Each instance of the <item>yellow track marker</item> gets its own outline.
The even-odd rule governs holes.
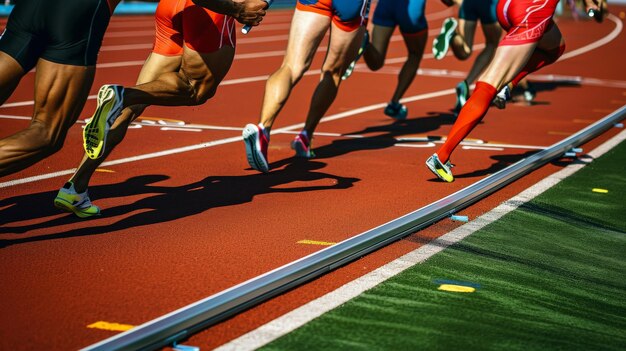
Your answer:
[[[301,240],[296,243],[301,244],[316,245],[327,246],[331,246],[337,244],[333,242],[316,241],[312,240]]]
[[[115,171],[109,169],[99,168],[98,168],[97,167],[96,172],[109,173],[115,173]]]
[[[126,324],[112,323],[103,321],[99,321],[86,326],[88,327],[86,328],[91,328],[112,331],[126,331],[133,328],[135,326]]]
[[[608,190],[607,189],[597,188],[593,188],[592,191],[598,193],[608,193]]]
[[[474,287],[458,285],[448,284],[443,284],[437,289],[439,290],[452,292],[456,292],[469,293],[477,291]]]

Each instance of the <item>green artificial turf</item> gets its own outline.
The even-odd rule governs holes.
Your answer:
[[[626,350],[626,143],[623,143],[530,202],[425,262],[411,268],[315,320],[265,346],[265,350],[429,350],[436,349],[455,350]],[[476,287],[476,292],[464,293],[437,290],[441,282],[456,281],[463,285]],[[593,188],[607,189],[608,193],[591,192]]]

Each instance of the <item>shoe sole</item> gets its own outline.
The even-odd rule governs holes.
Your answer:
[[[254,169],[265,173],[269,171],[269,167],[267,162],[262,154],[260,144],[259,136],[258,134],[259,132],[257,127],[253,125],[247,125],[244,129],[242,134],[244,141],[246,149],[246,153],[248,164]]]
[[[453,24],[450,28],[446,28],[445,23],[440,34],[436,37],[433,43],[433,54],[436,60],[441,60],[446,55],[449,50],[449,42],[458,24]],[[443,38],[443,48],[440,50],[436,47]],[[436,52],[439,50],[439,53]]]
[[[394,114],[396,115],[390,114],[385,112],[385,115],[396,120],[405,120],[407,117],[408,113],[402,113]]]
[[[116,111],[121,109],[117,106],[121,104],[115,98],[115,90],[108,86],[104,91],[100,91],[97,98],[97,107],[91,119],[87,124],[83,132],[83,146],[88,157],[92,159],[97,159],[101,157],[105,151],[106,141],[109,129],[119,114],[118,112],[112,114],[111,111]]]
[[[73,206],[66,200],[62,198],[57,197],[56,199],[55,197],[54,203],[55,207],[62,210],[66,212],[73,213],[77,216],[81,218],[86,218],[100,215],[100,213],[92,214],[83,212],[78,209],[74,206]]]

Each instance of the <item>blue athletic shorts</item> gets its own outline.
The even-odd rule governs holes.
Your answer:
[[[496,14],[496,6],[499,0],[464,0],[459,10],[459,18],[469,21],[477,22],[479,19],[482,24],[487,24],[496,23],[498,20]]]
[[[407,34],[415,34],[428,28],[427,22],[425,16],[425,0],[379,0],[374,13],[373,24],[388,27],[394,27],[398,25],[402,33]]]

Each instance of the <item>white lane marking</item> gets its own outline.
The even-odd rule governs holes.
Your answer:
[[[568,58],[585,53],[600,46],[595,44],[601,41],[603,45],[616,38],[623,28],[620,21],[616,20],[615,16],[609,15],[609,18],[617,24],[613,31],[604,38],[611,38],[608,40],[601,40],[574,51],[570,52]],[[73,169],[57,172],[0,183],[0,188],[26,183],[73,173]],[[214,146],[212,142],[189,146],[189,150],[182,148],[174,149],[160,153],[147,154],[136,158],[128,158],[126,162],[130,162],[147,158],[157,157],[175,153],[189,151],[204,147]],[[347,116],[385,107],[387,103],[381,103],[357,109],[332,116],[325,117],[320,121],[329,121]],[[429,96],[424,98],[425,99],[449,94],[454,92],[454,88],[445,90],[429,94],[424,94],[402,99],[401,102],[409,102],[423,99],[420,96]],[[0,108],[19,106],[32,105],[34,101],[20,102],[4,104]],[[269,76],[254,77],[238,79],[236,83],[229,83],[234,84],[264,79]],[[275,131],[286,130],[303,127],[305,123],[302,123],[283,128]],[[228,85],[228,81],[224,81],[221,85]],[[229,138],[234,141],[239,140],[239,137],[235,138]],[[93,99],[97,96],[93,95],[87,98]],[[106,162],[102,164],[105,166],[110,163]],[[318,73],[310,71],[304,74],[312,73]],[[150,155],[159,155],[157,156],[148,156]],[[118,162],[119,161],[109,161],[111,162]],[[182,151],[174,151],[176,150],[184,150]],[[219,143],[219,140],[214,143]]]
[[[102,163],[102,167],[132,162],[171,155],[230,143],[243,141],[241,136],[237,136],[228,138],[182,147],[130,157],[106,162]],[[71,174],[76,170],[70,169],[61,171],[23,178],[0,183],[0,188],[13,186]],[[328,116],[321,119],[319,123],[323,123],[348,117],[366,112],[383,108],[388,104],[386,102],[371,105]],[[412,96],[402,99],[401,102],[408,102],[422,100],[446,95],[455,93],[453,88],[440,91]],[[304,127],[304,123],[300,123],[273,130],[273,133],[280,133]]]
[[[620,33],[622,31],[623,25],[620,19],[613,15],[609,13],[607,18],[614,22],[616,26],[613,31],[603,38],[600,39],[580,48],[564,53],[561,57],[557,62],[578,56],[607,44],[616,38]]]
[[[353,281],[265,324],[215,349],[215,351],[246,350],[255,350],[302,326],[325,313],[330,311],[405,270],[425,261],[449,246],[458,242],[531,200],[574,173],[586,165],[588,161],[579,161],[569,165],[560,171],[551,175],[498,206],[489,212],[471,221],[403,256]],[[623,131],[588,154],[594,159],[602,155],[626,139],[626,131]]]
[[[502,151],[505,149],[501,147],[495,147],[477,146],[466,145],[461,147],[463,148],[461,149],[471,150],[471,149],[475,150],[479,150],[498,151]]]

